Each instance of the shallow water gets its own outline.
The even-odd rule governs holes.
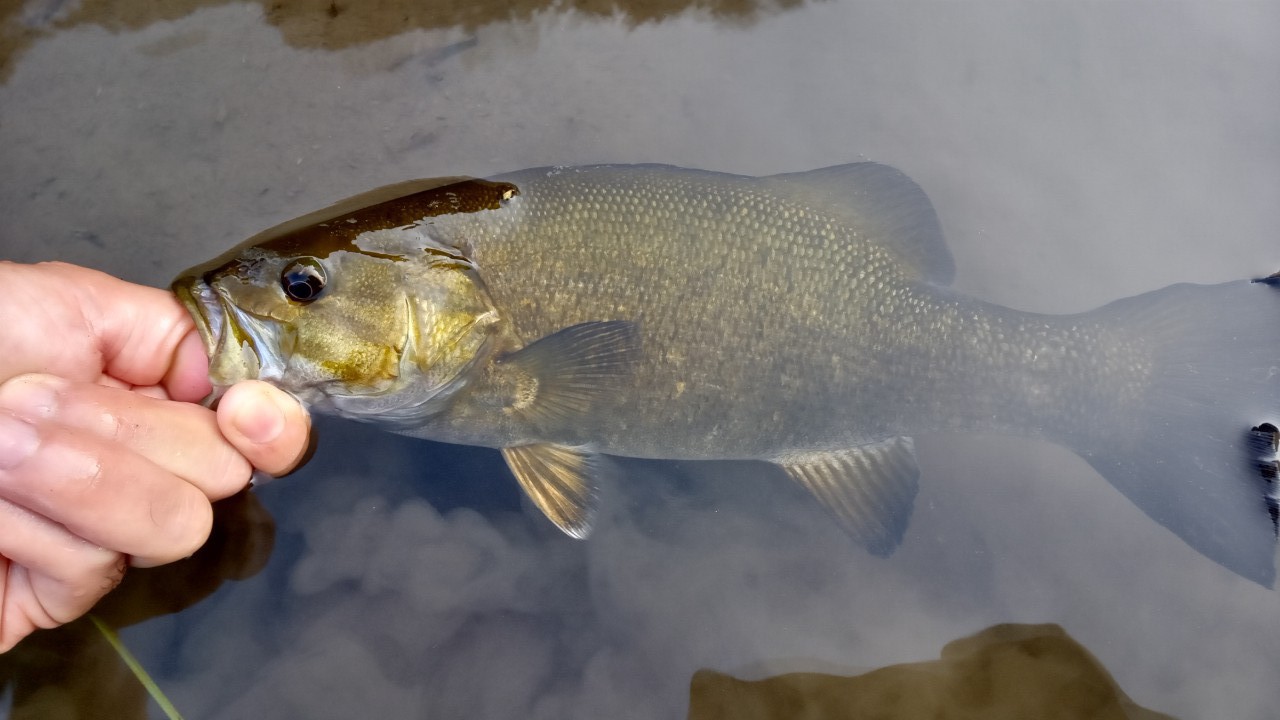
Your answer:
[[[556,12],[530,4],[457,5],[395,23],[329,3],[135,3],[132,13],[105,2],[28,1],[0,21],[0,249],[11,260],[65,259],[155,285],[260,229],[358,191],[412,177],[480,175],[545,164],[663,162],[758,175],[867,159],[893,164],[917,180],[932,197],[958,263],[958,289],[1026,310],[1070,312],[1179,281],[1216,282],[1280,270],[1280,74],[1280,3],[970,3],[817,2],[759,9],[590,4]],[[1001,622],[1058,623],[1096,656],[1137,704],[1180,717],[1272,718],[1280,697],[1280,594],[1236,577],[1193,551],[1138,510],[1068,450],[1021,440],[948,436],[919,437],[922,486],[904,545],[887,561],[855,549],[815,503],[775,475],[748,464],[627,462],[590,541],[569,541],[523,506],[496,452],[409,440],[338,422],[320,422],[321,451],[307,469],[255,492],[275,531],[252,503],[212,561],[178,585],[203,583],[188,609],[128,626],[122,635],[188,718],[290,717],[681,718],[694,671],[856,670],[936,657],[943,644]],[[79,692],[142,718],[143,703],[91,637],[68,630],[0,659],[0,676],[20,677],[28,713],[71,705]],[[163,582],[137,572],[136,590],[113,601],[119,623],[145,616]]]

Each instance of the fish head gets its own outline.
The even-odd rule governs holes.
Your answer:
[[[209,355],[213,400],[233,383],[253,379],[264,380],[290,393],[317,410],[393,425],[410,424],[438,411],[494,350],[502,323],[468,247],[439,239],[428,218],[451,212],[473,212],[496,207],[516,194],[514,185],[451,179],[406,184],[364,195],[266,231],[216,259],[188,270],[174,281],[172,289],[194,318]],[[421,183],[439,183],[423,191]]]

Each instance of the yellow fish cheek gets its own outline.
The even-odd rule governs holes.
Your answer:
[[[334,359],[322,361],[319,366],[331,379],[343,382],[353,387],[371,390],[381,390],[398,378],[399,372],[398,354],[391,348],[365,343],[349,345],[344,357],[330,356]]]
[[[406,325],[403,310],[397,311],[392,302],[362,303],[349,303],[333,298],[333,302],[318,301],[300,315],[296,324],[295,357],[310,365],[326,379],[340,381],[354,387],[379,390],[399,377],[400,356],[403,350]]]

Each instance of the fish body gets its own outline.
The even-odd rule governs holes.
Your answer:
[[[950,281],[951,261],[926,200],[906,177],[883,165],[861,164],[818,173],[756,179],[661,167],[607,167],[526,171],[498,178],[523,190],[495,215],[461,213],[434,219],[435,235],[451,244],[471,243],[489,292],[519,338],[536,340],[569,326],[601,319],[625,319],[637,324],[643,349],[629,377],[604,399],[597,416],[574,423],[555,438],[522,437],[516,442],[551,441],[597,445],[612,454],[653,458],[770,459],[791,453],[837,450],[936,429],[1079,432],[1088,430],[1087,416],[1068,407],[1073,401],[1099,410],[1132,401],[1144,382],[1141,347],[1087,317],[1025,314],[965,297],[935,283]],[[880,194],[865,209],[804,201],[803,195],[833,186],[866,185]],[[465,443],[495,444],[482,427]],[[880,208],[902,206],[898,218]]]
[[[1280,298],[1269,284],[1180,285],[1076,315],[1042,315],[993,305],[949,289],[953,266],[930,202],[915,182],[888,166],[862,163],[759,178],[653,165],[530,169],[486,180],[450,178],[392,186],[270,230],[176,280],[174,288],[199,320],[211,353],[211,378],[217,387],[250,377],[273,381],[317,410],[373,422],[413,436],[500,448],[525,491],[548,516],[570,535],[586,535],[595,509],[596,454],[656,458],[761,460],[775,463],[814,494],[854,536],[879,555],[899,544],[917,487],[912,435],[940,430],[1005,432],[1048,439],[1078,451],[1149,515],[1225,566],[1269,586],[1274,576],[1274,489],[1266,483],[1275,438],[1253,427],[1272,409],[1280,391],[1271,362],[1280,344],[1274,321]]]

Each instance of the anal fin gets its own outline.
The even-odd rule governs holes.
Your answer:
[[[772,459],[792,478],[814,495],[838,520],[843,528],[873,554],[882,557],[890,555],[901,542],[909,520],[918,486],[919,469],[915,459],[913,441],[907,437],[898,437],[884,441],[837,451],[797,453]]]
[[[599,458],[594,454],[568,446],[546,443],[503,448],[502,455],[522,488],[535,505],[561,530],[574,538],[583,539],[589,535],[598,509],[598,493],[594,478],[598,473]]]

